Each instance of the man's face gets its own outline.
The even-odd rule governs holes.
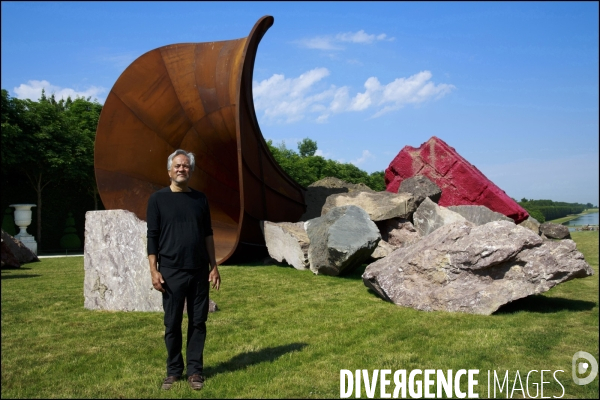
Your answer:
[[[172,161],[171,167],[169,171],[169,176],[171,180],[177,183],[187,183],[191,176],[192,171],[190,169],[190,161],[188,157],[182,154],[181,154],[174,157]]]

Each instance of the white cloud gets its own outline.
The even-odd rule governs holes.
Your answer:
[[[370,44],[374,42],[384,40],[391,41],[395,39],[393,38],[386,39],[387,35],[383,33],[377,35],[373,34],[367,34],[363,29],[353,32],[339,33],[335,35],[317,36],[315,37],[302,39],[296,42],[303,47],[311,49],[328,50],[341,50],[344,48],[339,45],[341,43],[347,43]]]
[[[288,78],[286,79],[284,75],[276,74],[269,78],[260,82],[253,82],[253,89],[255,109],[263,111],[267,120],[282,121],[289,123],[302,120],[307,112],[322,112],[322,101],[329,96],[330,89],[325,91],[311,95],[308,94],[314,85],[330,74],[326,68],[316,68],[302,74],[297,78]]]
[[[365,162],[369,159],[374,157],[372,153],[371,153],[367,150],[363,150],[362,152],[362,156],[359,158],[355,160],[353,160],[350,162],[356,166],[359,166]]]
[[[271,77],[260,82],[253,82],[255,109],[264,112],[262,116],[266,122],[289,123],[299,121],[310,115],[315,122],[326,123],[331,115],[346,112],[359,112],[373,109],[372,119],[401,108],[407,104],[416,104],[431,100],[439,99],[455,89],[455,85],[445,84],[435,84],[431,81],[432,75],[430,71],[423,71],[407,78],[399,78],[383,86],[376,77],[369,77],[364,84],[365,91],[357,93],[351,98],[349,86],[337,87],[333,84],[324,90],[324,79],[331,74],[327,68],[316,68],[302,74],[296,78],[287,78],[283,75],[275,74]]]
[[[29,80],[27,84],[22,84],[13,88],[13,92],[17,95],[16,97],[20,99],[28,99],[36,101],[41,97],[42,89],[44,89],[46,96],[55,95],[56,100],[65,99],[70,96],[73,100],[77,97],[91,97],[92,99],[96,98],[100,101],[100,94],[107,92],[106,88],[95,86],[91,86],[87,89],[83,91],[79,91],[69,88],[64,88],[50,84],[47,80]]]

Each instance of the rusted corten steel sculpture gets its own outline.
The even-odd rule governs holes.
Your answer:
[[[161,47],[148,52],[136,59],[119,77],[108,96],[100,116],[95,143],[95,170],[99,193],[106,209],[127,209],[145,221],[148,197],[155,191],[169,185],[166,163],[168,156],[178,148],[194,152],[196,156],[196,168],[189,185],[205,193],[209,199],[216,247],[216,256],[219,264],[230,258],[240,259],[265,245],[259,221],[297,221],[306,209],[302,188],[282,170],[272,156],[264,140],[255,115],[252,93],[252,80],[255,57],[259,42],[274,20],[270,15],[258,20],[247,38],[217,42],[176,44]]]

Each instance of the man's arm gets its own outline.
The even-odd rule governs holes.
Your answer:
[[[154,254],[149,254],[148,257],[149,262],[152,281],[153,287],[157,290],[161,292],[166,292],[162,285],[164,281],[161,274],[157,268],[157,256]]]
[[[209,256],[209,260],[211,268],[209,275],[209,282],[212,282],[212,288],[219,290],[221,281],[220,275],[218,270],[215,256],[215,252],[214,239],[212,235],[205,237],[205,243],[207,251]]]

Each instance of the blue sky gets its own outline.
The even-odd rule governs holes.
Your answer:
[[[255,108],[264,137],[296,150],[296,142],[306,137],[317,141],[320,155],[344,162],[350,162],[369,172],[384,170],[404,145],[419,146],[433,136],[440,137],[512,197],[598,204],[599,130],[599,30],[597,2],[378,2],[306,2],[232,2],[2,2],[1,87],[16,97],[38,99],[42,87],[60,97],[66,95],[92,96],[102,103],[120,74],[134,59],[156,47],[177,43],[228,40],[247,36],[257,20],[264,15],[274,15],[275,22],[259,44],[254,73]]]

